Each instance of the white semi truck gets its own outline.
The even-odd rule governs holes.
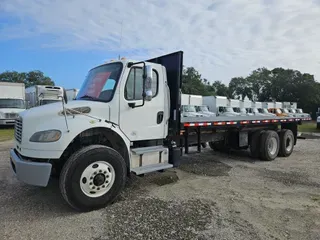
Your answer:
[[[25,89],[25,96],[28,107],[28,108],[32,108],[38,106],[40,106],[52,103],[61,102],[61,99],[59,99],[59,96],[63,95],[63,88],[59,86],[36,85],[35,85],[29,87]]]
[[[139,62],[129,61],[124,59],[103,64],[90,70],[75,100],[68,102],[65,94],[63,101],[34,108],[21,112],[14,130],[23,134],[15,136],[14,146],[10,151],[10,161],[13,171],[19,180],[30,185],[46,186],[52,174],[59,176],[59,186],[63,197],[70,206],[80,211],[88,211],[104,207],[115,200],[123,188],[130,173],[138,175],[179,166],[183,147],[186,155],[189,151],[189,146],[195,143],[200,153],[202,143],[209,142],[210,147],[217,151],[223,151],[227,148],[250,149],[251,156],[269,161],[281,156],[287,157],[291,155],[297,139],[297,126],[303,119],[260,116],[220,116],[210,120],[199,118],[180,118],[181,92],[183,61],[183,52],[179,51],[171,54]]]
[[[181,94],[181,117],[203,117],[203,114],[197,112],[196,107],[193,103],[197,103],[201,102],[202,105],[202,99],[198,99],[200,98],[196,95],[194,95],[192,96],[197,96],[192,98],[191,100],[191,95],[187,94]],[[201,95],[200,97],[202,97]]]
[[[26,84],[22,83],[0,82],[0,126],[13,126],[15,123],[15,121],[18,116],[18,114],[26,109],[25,100],[25,85]]]

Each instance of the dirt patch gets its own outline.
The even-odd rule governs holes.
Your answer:
[[[199,175],[210,176],[229,176],[228,172],[230,171],[231,167],[228,165],[221,162],[212,158],[214,157],[209,153],[197,154],[199,153],[194,153],[187,156],[183,156],[181,162],[181,166],[180,164],[179,169],[183,170],[183,171]]]
[[[208,219],[210,219],[211,213],[214,209],[214,204],[197,200],[192,200],[185,202],[164,201],[159,199],[151,198],[145,198],[147,199],[134,200],[127,204],[120,207],[115,204],[107,209],[104,214],[104,219],[107,219],[105,226],[105,234],[99,239],[129,239],[131,240],[138,239],[197,239],[197,232],[206,230]]]
[[[320,188],[320,183],[316,182],[310,181],[307,176],[301,173],[295,172],[288,172],[272,170],[264,169],[263,170],[259,170],[262,176],[265,178],[271,179],[281,183],[287,186],[300,185],[308,186],[312,187],[316,187]]]

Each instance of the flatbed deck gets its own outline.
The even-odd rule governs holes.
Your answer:
[[[311,118],[289,117],[267,116],[238,116],[230,117],[222,116],[219,116],[215,117],[185,117],[181,118],[181,124],[185,127],[201,126],[230,125],[256,124],[274,123],[291,122],[296,122],[300,123],[303,121],[311,121]]]

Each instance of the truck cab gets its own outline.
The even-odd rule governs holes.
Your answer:
[[[15,123],[16,118],[18,117],[20,112],[26,110],[25,97],[25,87],[24,83],[23,83],[0,82],[0,126],[13,126]]]

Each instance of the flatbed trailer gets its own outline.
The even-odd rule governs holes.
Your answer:
[[[227,133],[236,131],[241,132],[250,136],[250,134],[256,131],[269,129],[273,130],[290,129],[294,135],[294,145],[296,144],[297,138],[297,126],[307,121],[311,121],[311,118],[296,118],[284,117],[262,116],[237,116],[233,117],[225,117],[203,118],[199,119],[191,118],[185,118],[181,119],[181,127],[180,134],[184,138],[180,138],[180,142],[179,146],[183,147],[185,154],[189,154],[189,145],[197,145],[197,151],[201,152],[202,143],[206,142],[210,142],[224,138]],[[249,146],[249,142],[244,142],[242,147]],[[218,129],[220,133],[216,133]],[[237,148],[240,146],[235,146],[233,147]]]

